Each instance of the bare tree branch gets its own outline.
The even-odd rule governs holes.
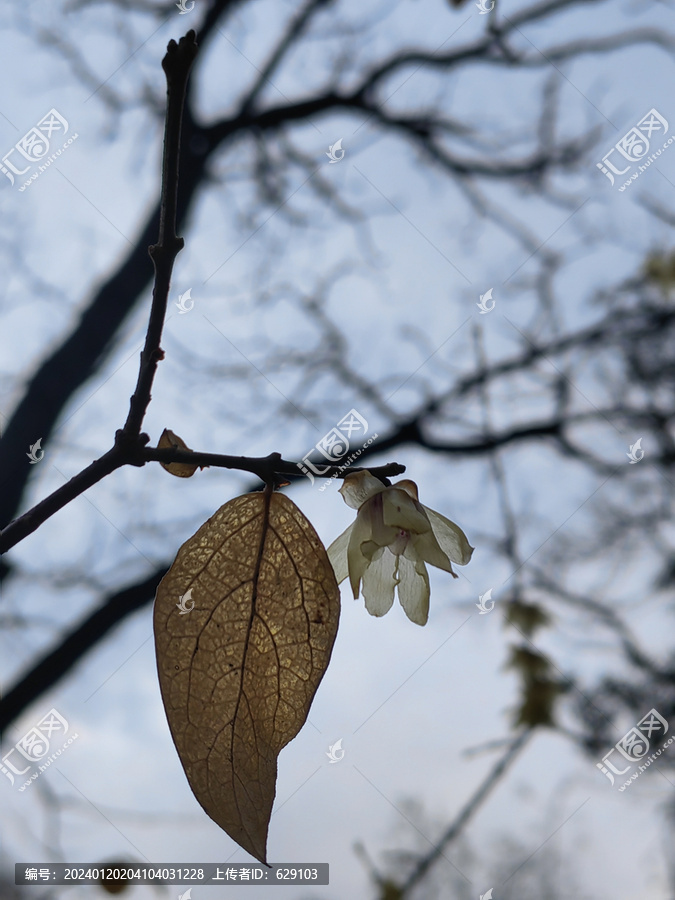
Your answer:
[[[136,388],[130,402],[130,409],[121,437],[130,442],[139,440],[142,424],[151,396],[152,385],[157,367],[164,354],[160,346],[174,261],[184,244],[184,240],[176,235],[180,148],[183,112],[187,81],[197,52],[195,33],[192,29],[177,45],[172,39],[162,63],[167,79],[167,106],[162,174],[162,188],[158,243],[148,248],[156,272],[149,320]]]
[[[152,573],[135,584],[116,591],[104,597],[83,622],[73,628],[60,638],[53,648],[32,664],[28,671],[21,675],[0,701],[0,735],[32,703],[55,684],[68,675],[82,658],[128,616],[140,609],[153,599],[158,585],[169,567],[167,563],[157,567]]]
[[[440,837],[431,851],[419,861],[411,873],[399,888],[402,900],[411,893],[424,877],[429,869],[442,855],[447,846],[456,839],[487,797],[496,786],[509,767],[517,758],[534,732],[533,729],[526,729],[517,735],[503,756],[495,765],[474,794],[467,802],[454,820]]]

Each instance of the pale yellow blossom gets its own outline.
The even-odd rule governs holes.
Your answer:
[[[348,577],[355,600],[363,592],[366,608],[371,615],[382,616],[392,607],[395,589],[408,618],[423,626],[428,620],[430,588],[425,562],[442,569],[457,577],[450,564],[466,565],[470,561],[473,551],[463,531],[454,523],[419,502],[417,484],[407,479],[388,487],[366,470],[346,476],[340,491],[347,505],[358,510],[355,522],[332,543],[327,552],[339,584]]]

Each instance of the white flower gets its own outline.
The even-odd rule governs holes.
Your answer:
[[[358,510],[356,521],[330,545],[328,554],[339,584],[349,576],[354,598],[358,599],[361,582],[366,608],[371,615],[382,616],[392,607],[395,587],[403,608],[410,620],[420,625],[427,624],[430,590],[425,562],[447,571],[456,578],[451,562],[464,566],[470,561],[473,551],[464,533],[457,525],[419,502],[417,485],[413,481],[404,480],[388,487],[365,470],[346,476],[340,491],[347,505]]]

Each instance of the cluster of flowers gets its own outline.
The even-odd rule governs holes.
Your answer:
[[[372,616],[383,616],[392,606],[396,589],[401,604],[409,619],[419,625],[425,625],[428,619],[430,589],[426,562],[456,576],[451,564],[465,565],[470,561],[473,551],[463,531],[454,523],[419,502],[417,485],[411,480],[403,480],[387,487],[368,471],[364,470],[346,476],[340,492],[348,506],[358,510],[355,522],[329,546],[328,554],[339,584],[348,577],[355,600],[362,589],[366,608]]]

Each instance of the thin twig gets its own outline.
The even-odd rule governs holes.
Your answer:
[[[533,733],[533,729],[526,729],[515,738],[506,752],[485,779],[476,792],[467,802],[453,823],[449,826],[433,849],[419,861],[417,865],[405,882],[399,886],[400,896],[403,900],[421,880],[431,866],[442,854],[446,846],[459,835],[466,824],[475,813],[510,765],[514,761]]]
[[[234,456],[194,451],[170,447],[160,449],[152,447],[145,447],[139,452],[145,462],[156,461],[164,464],[173,463],[182,463],[205,467],[210,466],[248,471],[258,476],[265,482],[279,480],[279,476],[298,478],[303,477],[299,465],[295,462],[283,459],[279,453],[272,453],[265,457],[256,457]],[[338,464],[326,467],[319,477],[328,479],[333,477],[344,478],[349,474],[366,468],[376,477],[382,479],[402,474],[406,467],[396,462],[374,467],[347,466],[336,460]]]
[[[197,53],[196,33],[191,29],[178,43],[170,41],[162,64],[167,80],[167,108],[165,128],[159,229],[158,242],[149,248],[155,271],[153,296],[144,348],[142,352],[136,387],[130,401],[129,413],[124,427],[116,432],[114,447],[31,509],[7,525],[0,533],[0,553],[4,553],[35,531],[49,518],[93,485],[123,465],[143,466],[148,461],[193,463],[197,465],[231,468],[249,471],[269,485],[282,483],[289,476],[299,477],[298,464],[282,459],[278,452],[263,458],[252,458],[186,451],[172,448],[165,449],[147,448],[150,437],[140,432],[151,397],[152,386],[158,363],[165,355],[160,346],[174,262],[185,241],[176,235],[180,137],[187,84],[191,68]],[[404,472],[406,467],[393,463],[373,470],[374,475],[383,479]],[[345,466],[329,466],[323,474],[329,477],[343,477]],[[314,2],[309,4],[308,11],[322,3]]]
[[[0,554],[5,553],[34,531],[54,514],[116,469],[128,462],[125,458],[120,444],[116,443],[114,447],[28,511],[15,519],[0,531]]]
[[[174,261],[184,244],[184,240],[176,235],[177,200],[181,125],[188,77],[197,52],[195,30],[191,30],[178,42],[170,41],[162,64],[167,80],[167,109],[165,127],[159,233],[158,242],[149,248],[155,271],[155,279],[152,303],[144,348],[142,352],[137,385],[130,401],[130,409],[123,431],[124,438],[134,442],[139,440],[142,424],[151,396],[151,390],[158,363],[165,356],[160,346]],[[143,444],[150,439],[144,436]]]
[[[6,552],[36,530],[49,518],[78,496],[116,469],[126,465],[142,466],[147,462],[184,463],[249,471],[267,484],[283,482],[289,477],[303,477],[297,463],[283,459],[279,453],[272,453],[265,457],[246,457],[196,452],[173,448],[150,448],[124,441],[122,430],[116,433],[116,443],[113,448],[35,506],[6,526],[0,533],[0,554]],[[405,473],[405,466],[394,462],[368,469],[374,476],[383,479]],[[363,467],[335,465],[326,468],[321,477],[330,478],[344,478],[347,474],[360,471]]]

